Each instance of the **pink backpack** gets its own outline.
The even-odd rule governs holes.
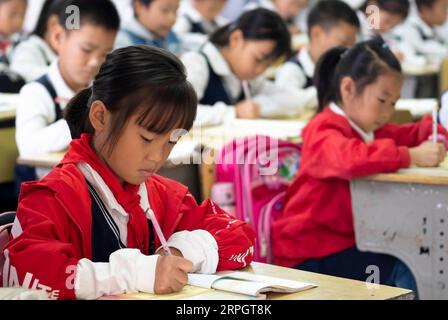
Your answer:
[[[216,181],[212,189],[212,200],[230,213],[234,214],[237,218],[247,222],[255,229],[257,235],[254,254],[255,261],[272,263],[272,257],[270,239],[270,229],[272,222],[280,216],[283,210],[283,203],[286,190],[290,183],[296,175],[301,157],[301,147],[297,144],[261,135],[235,139],[223,147],[216,160]]]

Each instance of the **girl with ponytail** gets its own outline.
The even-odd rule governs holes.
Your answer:
[[[380,267],[382,284],[401,286],[396,279],[405,276],[405,287],[416,290],[415,283],[409,269],[393,256],[359,251],[356,247],[349,184],[351,179],[360,178],[379,173],[393,172],[411,165],[430,167],[436,166],[446,157],[445,145],[427,141],[432,132],[432,118],[426,115],[419,123],[403,125],[389,123],[400,95],[403,80],[399,62],[385,43],[380,38],[368,41],[359,43],[350,49],[338,48],[331,49],[318,62],[315,79],[319,100],[319,111],[303,131],[303,151],[299,173],[288,190],[284,214],[273,225],[273,250],[276,263],[290,267],[365,281],[369,275],[365,273],[369,265]],[[448,133],[440,126],[439,133],[445,137]]]
[[[197,101],[196,94],[186,78],[184,67],[176,56],[161,49],[145,46],[132,46],[117,50],[108,55],[91,87],[80,92],[70,101],[65,110],[65,115],[73,140],[67,153],[59,165],[40,181],[23,184],[16,220],[17,231],[4,252],[6,261],[3,283],[22,286],[30,282],[29,275],[38,279],[39,287],[51,292],[51,296],[63,299],[94,299],[104,295],[135,292],[168,293],[180,291],[186,283],[188,272],[211,273],[221,270],[242,268],[251,262],[254,231],[244,222],[238,221],[208,200],[199,206],[185,186],[157,175],[156,171],[163,165],[180,136],[191,128],[196,115]],[[154,228],[153,221],[157,221],[168,244],[167,253],[160,249],[162,242]]]

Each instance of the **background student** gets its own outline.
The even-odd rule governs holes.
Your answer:
[[[245,223],[236,220],[209,200],[199,206],[186,187],[174,181],[159,176],[155,173],[163,165],[177,141],[179,129],[189,130],[193,124],[197,107],[197,100],[194,90],[186,80],[184,67],[174,55],[154,47],[136,46],[116,50],[108,56],[91,88],[83,89],[67,106],[66,118],[74,139],[61,163],[39,182],[25,184],[22,189],[13,239],[4,252],[6,266],[3,281],[10,286],[26,286],[28,274],[39,283],[38,288],[48,291],[54,299],[94,299],[102,296],[140,291],[161,294],[181,291],[187,280],[187,272],[209,273],[241,268],[251,263],[255,232]],[[161,238],[154,227],[158,221],[172,256],[161,250]]]
[[[21,90],[16,113],[16,142],[21,156],[29,156],[66,150],[71,140],[70,133],[66,122],[62,117],[66,104],[76,93],[89,86],[104,61],[106,56],[113,48],[116,34],[119,28],[119,17],[114,5],[108,0],[72,0],[66,2],[66,5],[76,5],[80,11],[80,29],[67,30],[65,22],[68,15],[65,11],[61,12],[58,23],[65,28],[59,28],[55,38],[58,46],[59,58],[50,65],[45,75],[33,82],[28,84]]]
[[[401,286],[416,291],[415,282],[408,268],[392,256],[360,251],[356,249],[352,208],[350,197],[350,180],[378,173],[391,172],[414,165],[424,167],[437,166],[446,156],[445,146],[428,140],[432,133],[433,122],[430,116],[426,116],[419,123],[399,126],[389,123],[396,103],[399,98],[403,81],[399,62],[388,47],[381,39],[358,43],[350,49],[338,47],[327,52],[318,63],[316,76],[320,113],[311,120],[303,132],[303,151],[299,173],[287,192],[285,209],[281,218],[273,224],[272,237],[275,262],[281,265],[347,278],[366,280],[366,267],[374,264],[381,270],[380,283]],[[446,137],[448,132],[439,125],[438,131]]]
[[[17,93],[24,84],[24,80],[17,74],[11,71],[9,67],[11,51],[21,38],[21,33],[27,6],[27,0],[0,0],[0,92],[7,93]]]
[[[189,79],[196,91],[199,101],[197,123],[205,125],[217,124],[238,118],[253,118],[279,116],[295,115],[302,112],[298,104],[299,94],[287,88],[282,88],[261,77],[265,70],[279,59],[288,55],[290,51],[290,35],[281,17],[275,12],[265,9],[255,9],[244,13],[238,20],[219,29],[211,36],[209,41],[199,51],[186,53],[182,59],[186,67]]]
[[[59,23],[59,16],[61,11],[65,12],[66,4],[65,0],[46,0],[43,6],[35,28],[28,39],[22,41],[13,51],[11,58],[11,69],[23,77],[28,82],[34,81],[45,73],[49,65],[57,59],[57,41],[56,36],[58,33],[58,29],[62,28]]]
[[[132,4],[134,12],[134,16],[123,22],[122,27],[117,37],[115,47],[120,48],[131,45],[150,45],[165,49],[176,54],[182,54],[182,44],[180,39],[172,29],[177,19],[177,11],[179,7],[179,0],[133,0]]]
[[[325,0],[319,2],[313,6],[308,15],[307,27],[309,39],[309,45],[301,49],[298,54],[294,56],[282,65],[276,72],[276,84],[283,87],[287,87],[300,92],[300,103],[306,108],[312,108],[317,107],[317,92],[314,86],[313,81],[315,70],[315,66],[320,57],[328,50],[337,46],[351,47],[356,41],[360,27],[358,19],[354,10],[349,7],[346,3],[336,0]]]

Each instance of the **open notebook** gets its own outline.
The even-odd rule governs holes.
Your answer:
[[[317,286],[313,284],[261,275],[257,275],[245,272],[239,272],[225,271],[210,275],[206,274],[188,274],[188,284],[194,286],[225,291],[257,297],[266,298],[266,293],[276,292],[277,293],[294,293],[310,289]]]

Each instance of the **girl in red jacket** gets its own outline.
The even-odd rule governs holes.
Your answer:
[[[180,291],[187,281],[187,272],[212,273],[220,270],[241,268],[251,263],[254,233],[248,225],[235,219],[208,200],[199,206],[185,186],[154,174],[164,163],[181,133],[190,130],[196,115],[197,99],[193,88],[187,81],[183,65],[174,55],[156,48],[135,46],[117,50],[110,54],[90,88],[79,93],[67,106],[66,118],[74,139],[62,162],[43,179],[23,186],[15,224],[12,231],[13,237],[4,252],[6,262],[3,272],[3,286],[18,286],[47,290],[53,298],[70,299],[93,299],[106,295],[140,291],[159,294]],[[151,211],[155,214],[173,255],[166,255],[159,250],[161,243],[149,218]]]
[[[315,81],[318,89],[319,111],[303,131],[303,151],[300,169],[298,175],[288,190],[284,215],[273,224],[273,250],[277,264],[322,273],[361,280],[366,280],[369,275],[366,271],[368,266],[373,265],[380,267],[380,282],[399,285],[399,281],[390,283],[392,271],[397,265],[397,259],[386,255],[362,252],[356,249],[349,183],[351,179],[365,177],[376,173],[391,172],[414,165],[427,167],[436,166],[445,158],[446,152],[444,145],[427,141],[432,132],[432,121],[430,117],[423,118],[419,123],[400,126],[389,122],[394,111],[395,104],[399,98],[403,81],[400,64],[385,43],[380,38],[360,43],[348,50],[340,47],[331,50],[324,55],[319,62]],[[439,126],[440,133],[446,134],[445,130]]]

